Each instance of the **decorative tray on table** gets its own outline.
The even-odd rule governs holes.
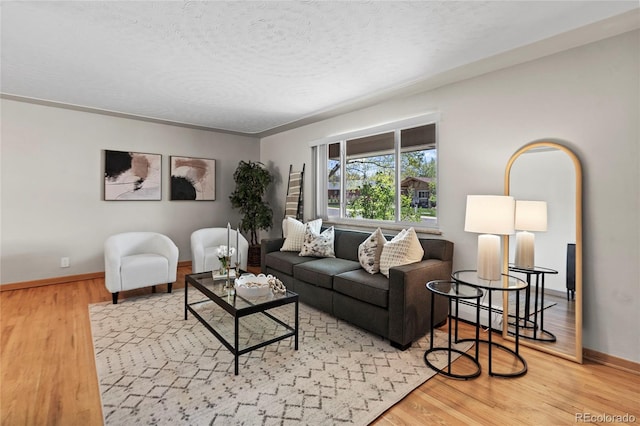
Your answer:
[[[285,293],[286,291],[281,281],[271,275],[260,274],[256,276],[256,274],[246,273],[235,279],[235,289],[237,294],[243,297],[259,297],[269,295],[273,290],[273,293]]]
[[[227,278],[227,274],[225,273],[221,273],[217,270],[212,272],[212,276],[214,280],[224,279]],[[232,279],[236,277],[235,269],[230,269],[229,272],[229,278],[233,278]]]

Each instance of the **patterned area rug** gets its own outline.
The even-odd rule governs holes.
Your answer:
[[[123,300],[120,304],[102,303],[89,306],[95,354],[106,425],[141,424],[166,425],[294,425],[367,424],[435,374],[424,362],[423,355],[429,345],[428,334],[406,351],[395,350],[387,341],[306,305],[300,304],[299,351],[294,350],[292,337],[240,356],[239,376],[234,376],[234,357],[192,314],[184,321],[184,291],[171,294],[156,294]],[[227,315],[212,303],[205,303],[199,311],[213,321],[226,322]],[[250,328],[241,322],[243,340],[252,341],[257,338],[255,321]],[[293,316],[293,304],[270,311],[285,319]],[[447,334],[436,332],[436,346],[446,346]],[[435,365],[446,366],[446,356],[443,352]],[[470,344],[456,345],[460,350],[469,350]]]

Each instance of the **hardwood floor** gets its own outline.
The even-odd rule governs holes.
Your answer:
[[[0,420],[2,425],[102,425],[101,403],[96,373],[87,304],[112,300],[101,278],[64,284],[0,292]],[[522,346],[521,353],[528,363],[528,373],[522,377],[513,379],[491,378],[486,373],[486,345],[481,345],[480,355],[483,372],[480,377],[465,382],[436,376],[418,388],[376,420],[375,425],[484,424],[559,425],[576,423],[576,415],[587,413],[593,416],[628,414],[635,417],[635,424],[640,422],[639,376],[610,367],[589,362],[579,365]],[[510,368],[511,360],[501,351],[494,351],[494,368]],[[190,268],[181,267],[174,289],[183,287],[185,273],[190,273]],[[150,288],[121,293],[120,298],[126,298],[148,293]],[[471,338],[473,328],[463,323],[460,331]],[[158,286],[158,291],[166,291],[166,286]],[[495,341],[503,341],[496,334]],[[611,423],[603,421],[591,424]]]
[[[533,341],[531,340],[527,341],[541,347],[546,347],[553,350],[570,355],[574,355],[576,349],[575,340],[576,336],[575,329],[575,301],[567,301],[566,297],[553,294],[545,294],[545,303],[553,303],[553,305],[544,310],[544,326],[545,330],[551,331],[557,340],[555,342]],[[533,330],[520,328],[520,335],[533,336]],[[527,340],[523,338],[522,340],[526,345]],[[510,327],[509,331],[513,332],[514,328]],[[533,316],[528,317],[533,321]],[[537,321],[541,321],[539,315]]]

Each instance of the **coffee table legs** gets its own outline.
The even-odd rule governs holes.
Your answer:
[[[294,348],[297,352],[298,349],[299,331],[299,304],[297,300],[295,303],[295,327]]]
[[[234,374],[237,375],[239,374],[239,350],[238,352],[239,344],[239,317],[235,315],[234,322],[234,349],[235,347],[234,354]]]

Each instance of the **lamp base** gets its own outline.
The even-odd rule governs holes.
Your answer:
[[[534,268],[534,255],[535,237],[533,233],[526,231],[521,231],[516,234],[515,266],[522,268],[529,269]]]
[[[501,279],[501,258],[500,254],[501,250],[500,243],[500,237],[496,235],[486,234],[478,235],[478,246],[477,269],[479,278],[491,281],[496,281]]]

